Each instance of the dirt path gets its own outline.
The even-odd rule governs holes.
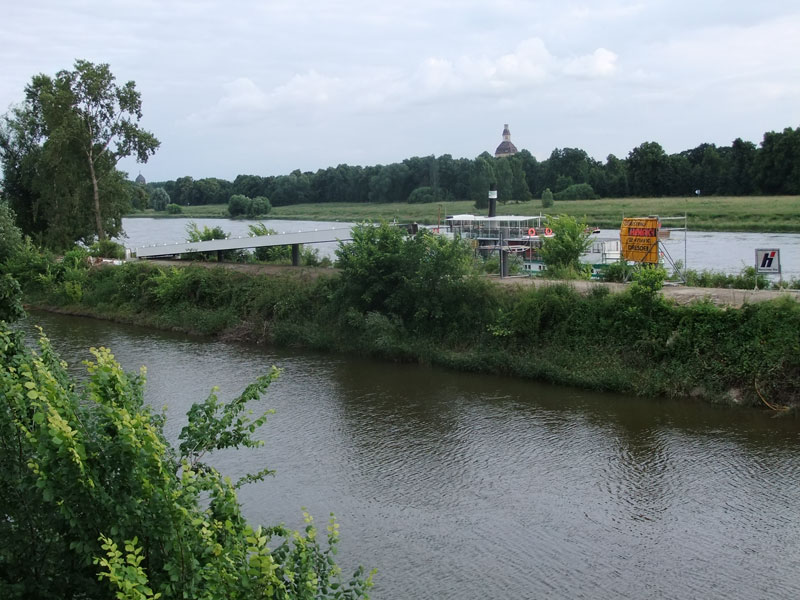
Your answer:
[[[663,295],[681,305],[707,299],[719,306],[741,307],[745,303],[751,303],[769,300],[781,297],[788,297],[800,302],[800,290],[777,291],[773,290],[750,290],[715,288],[698,288],[667,284],[662,291]],[[286,265],[277,265],[234,263],[213,263],[197,261],[153,260],[149,262],[163,266],[183,266],[192,265],[207,268],[222,267],[244,273],[267,275],[293,275],[303,279],[313,279],[322,275],[337,274],[338,270],[334,268],[312,267],[294,267]],[[489,279],[501,285],[533,286],[540,287],[566,283],[579,291],[586,292],[596,287],[608,287],[612,293],[621,292],[626,288],[626,284],[589,281],[560,281],[529,277],[510,277],[501,279],[495,276]]]
[[[668,284],[662,290],[663,296],[674,299],[677,304],[685,304],[706,299],[719,306],[741,307],[745,303],[751,303],[775,299],[781,297],[788,297],[800,302],[800,290],[750,290],[719,288],[702,288]],[[493,280],[501,284],[539,287],[566,283],[580,291],[587,292],[594,287],[607,287],[612,292],[621,292],[626,288],[626,284],[589,281],[559,281],[528,277],[512,277],[501,279],[495,277]]]

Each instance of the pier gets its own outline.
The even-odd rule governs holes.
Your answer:
[[[140,259],[147,259],[172,257],[201,252],[219,252],[227,250],[237,250],[276,246],[292,246],[292,265],[299,266],[300,245],[318,243],[344,241],[352,240],[351,226],[340,226],[342,227],[320,228],[311,230],[294,232],[283,232],[270,235],[251,237],[247,236],[196,242],[181,242],[160,244],[135,248],[136,257]]]

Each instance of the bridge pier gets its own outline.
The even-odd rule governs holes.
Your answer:
[[[291,247],[292,266],[299,266],[300,262],[300,244],[292,244]]]

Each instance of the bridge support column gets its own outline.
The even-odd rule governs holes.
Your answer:
[[[291,248],[292,260],[292,266],[299,266],[300,262],[300,244],[292,244]]]

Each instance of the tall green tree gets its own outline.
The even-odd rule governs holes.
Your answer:
[[[513,176],[512,195],[513,200],[520,202],[526,202],[532,199],[532,195],[528,185],[525,171],[521,160],[515,156],[509,158]]]
[[[170,196],[163,187],[154,188],[150,198],[150,204],[155,211],[165,211],[168,204],[171,204]]]
[[[0,139],[4,175],[14,181],[7,194],[18,213],[31,212],[29,220],[34,224],[41,216],[46,230],[51,222],[58,223],[64,229],[58,243],[63,243],[65,237],[86,241],[93,237],[102,239],[121,230],[121,215],[126,207],[117,200],[128,196],[122,189],[124,179],[115,167],[123,157],[135,156],[138,162],[146,162],[160,145],[155,136],[138,125],[142,116],[140,95],[133,80],[118,86],[108,64],[97,64],[77,59],[72,70],[61,70],[53,77],[43,74],[36,75],[25,89],[25,103],[8,114]],[[92,229],[87,231],[86,223],[79,220],[87,204],[93,220]]]
[[[513,174],[511,166],[507,159],[505,157],[494,159],[494,167],[498,196],[498,201],[505,204],[511,201],[513,196]]]
[[[649,197],[664,195],[669,176],[669,159],[661,145],[655,142],[645,142],[631,151],[627,158],[628,171],[631,191],[634,195]]]
[[[473,163],[469,178],[469,199],[474,200],[476,209],[486,208],[488,205],[488,192],[491,185],[497,185],[497,180],[494,167],[494,157],[485,152],[476,158]]]
[[[733,195],[747,195],[753,193],[754,189],[753,174],[753,167],[757,151],[755,144],[751,142],[736,138],[731,145],[730,171],[729,171],[725,193]]]
[[[800,194],[800,126],[796,129],[786,128],[781,132],[769,132],[765,133],[760,149],[756,157],[754,168],[755,181],[762,192],[769,194]]]

